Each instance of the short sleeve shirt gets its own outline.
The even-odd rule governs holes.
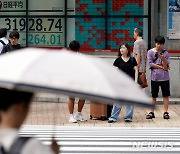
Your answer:
[[[148,53],[147,57],[148,59],[149,66],[151,69],[151,80],[154,81],[165,81],[170,80],[169,71],[167,71],[162,69],[158,69],[152,68],[152,65],[155,64],[162,66],[163,66],[162,60],[159,58],[156,59],[156,56],[154,55],[162,53],[162,51],[159,51],[157,52],[154,47],[153,49],[149,50]],[[168,52],[165,50],[163,54],[166,60],[168,65],[170,65],[170,60]]]
[[[141,58],[140,62],[139,67],[139,72],[144,73],[142,72],[146,72],[146,68],[147,54],[147,45],[145,41],[140,37],[141,38],[139,38],[134,42],[133,55],[136,59],[137,54],[140,54],[140,60]]]
[[[137,66],[137,63],[135,58],[134,57],[130,57],[128,61],[126,62],[120,57],[118,57],[114,62],[114,64],[113,65],[117,67],[125,73],[134,79],[135,79],[135,74],[134,67]]]

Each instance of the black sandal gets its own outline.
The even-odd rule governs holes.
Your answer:
[[[163,116],[165,120],[166,119],[170,119],[169,113],[168,112],[164,112]]]
[[[149,112],[147,116],[146,115],[146,119],[151,119],[155,118],[155,116],[153,112]]]

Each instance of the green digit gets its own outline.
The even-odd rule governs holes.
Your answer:
[[[61,38],[60,40],[61,36],[59,35],[56,37],[58,38],[57,43],[57,45],[61,45]]]
[[[39,44],[40,43],[39,34],[36,34],[34,38],[34,40],[35,44]]]
[[[41,38],[41,42],[43,42],[43,44],[46,44],[46,38],[44,34]]]
[[[56,38],[54,34],[53,33],[50,37],[50,42],[51,44],[55,44],[56,42]]]
[[[31,45],[33,44],[33,34],[29,34],[28,44]]]

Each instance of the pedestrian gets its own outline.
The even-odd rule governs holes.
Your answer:
[[[165,43],[165,38],[162,36],[157,36],[155,39],[155,47],[149,50],[147,55],[149,66],[151,70],[151,77],[150,75],[151,81],[151,85],[152,101],[155,106],[156,102],[156,98],[158,97],[159,90],[159,87],[161,87],[162,95],[163,96],[164,110],[163,118],[165,119],[169,119],[170,117],[168,112],[168,108],[170,92],[170,84],[169,79],[170,81],[169,72],[169,67],[170,61],[168,51],[163,48]],[[152,110],[146,117],[146,119],[150,119],[155,118],[154,110]]]
[[[43,145],[41,142],[34,138],[30,137],[21,137],[17,134],[19,134],[19,129],[22,125],[27,116],[28,113],[30,108],[31,100],[33,96],[33,94],[29,92],[27,92],[12,90],[1,88],[0,89],[0,152],[1,154],[10,153],[17,154],[15,153],[26,154],[58,154],[59,152],[59,148],[55,140],[52,141],[51,147]]]
[[[134,38],[136,41],[134,43],[133,52],[133,56],[134,56],[136,60],[138,65],[139,77],[143,76],[142,81],[141,81],[142,83],[139,83],[142,87],[143,88],[147,87],[146,73],[146,69],[147,53],[147,45],[143,38],[142,39],[143,33],[143,31],[139,28],[135,28],[134,31]]]
[[[138,70],[137,63],[134,57],[131,57],[130,50],[130,48],[128,44],[121,44],[118,51],[118,58],[115,60],[113,65],[116,67],[117,67],[133,79],[137,84],[138,74]],[[119,114],[120,114],[122,106],[119,106],[113,105],[113,110],[112,108],[111,116],[108,121],[108,123],[110,123],[117,122]],[[124,118],[125,122],[132,122],[133,117],[133,113],[134,107],[133,105],[126,105],[126,113]]]
[[[3,47],[1,54],[8,53],[6,52],[11,52],[22,48],[22,47],[18,42],[20,36],[18,32],[16,31],[12,31],[9,35],[10,43],[9,43]]]
[[[6,28],[1,28],[0,31],[0,54],[1,54],[3,47],[9,43],[9,40],[7,38],[7,32]]]
[[[84,122],[88,120],[84,118],[81,112],[85,103],[85,100],[83,99],[79,99],[78,104],[78,110],[76,114],[75,115],[73,114],[74,110],[75,98],[71,98],[73,97],[69,98],[68,107],[70,115],[69,120],[69,122],[76,123],[78,122],[76,121],[80,121]],[[78,41],[74,40],[70,42],[69,47],[70,51],[75,52],[77,52],[77,54],[80,47],[80,43]]]

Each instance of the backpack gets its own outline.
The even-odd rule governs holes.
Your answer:
[[[25,145],[27,142],[31,137],[18,137],[13,143],[11,146],[9,151],[7,153],[1,145],[0,149],[0,154],[20,154],[22,149]]]
[[[5,45],[1,53],[2,54],[12,51],[23,48],[19,43],[16,48],[12,48],[14,47],[9,43],[6,45]]]
[[[0,42],[3,46],[6,45],[4,41],[2,40],[0,40]]]

